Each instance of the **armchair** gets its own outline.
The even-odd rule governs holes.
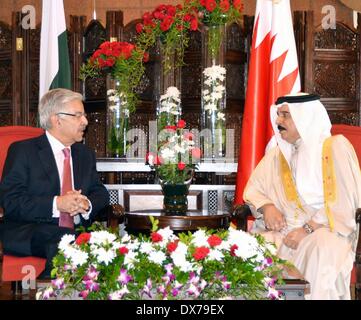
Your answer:
[[[361,162],[361,127],[347,125],[337,124],[333,124],[331,131],[332,135],[342,134],[350,141],[354,148],[358,158],[360,164]],[[250,209],[246,204],[235,206],[232,214],[232,218],[237,228],[245,231],[249,230],[248,224],[249,226],[254,219]],[[359,235],[356,252],[356,257],[351,277],[351,286],[355,286],[355,300],[361,300],[361,238]],[[361,230],[361,208],[358,208],[355,215],[356,223],[358,224],[359,234]]]
[[[13,284],[23,279],[24,275],[22,272],[24,266],[28,266],[30,265],[34,267],[36,278],[38,277],[45,268],[46,259],[32,256],[26,257],[18,257],[2,254],[1,234],[1,225],[3,221],[3,216],[4,212],[0,206],[0,259],[2,256],[2,281],[11,281]],[[27,139],[39,136],[44,133],[44,129],[24,126],[4,126],[6,127],[0,127],[0,182],[1,180],[2,172],[8,149],[11,144],[16,141]],[[123,217],[124,209],[119,205],[110,205],[96,218],[100,221],[106,221],[108,226],[115,229],[121,221],[120,221]]]

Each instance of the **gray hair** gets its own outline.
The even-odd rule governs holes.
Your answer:
[[[67,89],[59,88],[58,89],[54,89],[47,92],[41,99],[38,108],[40,124],[41,127],[46,130],[51,129],[50,117],[54,114],[63,110],[64,106],[71,101],[78,100],[82,101],[83,99],[82,94],[75,92]]]

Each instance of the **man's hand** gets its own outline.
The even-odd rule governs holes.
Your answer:
[[[266,204],[268,205],[264,205],[261,209],[261,213],[263,214],[263,217],[266,229],[269,230],[275,231],[279,231],[284,228],[287,227],[287,224],[283,214],[272,204]]]
[[[89,209],[89,202],[86,196],[85,196],[81,194],[81,190],[74,190],[66,193],[65,195],[57,197],[57,206],[58,210],[63,212],[67,212],[72,216],[74,216],[78,214],[86,214],[88,209]]]
[[[307,236],[307,234],[306,230],[302,227],[298,228],[297,228],[289,232],[283,240],[284,244],[289,247],[293,249],[297,249],[299,244],[301,240]]]

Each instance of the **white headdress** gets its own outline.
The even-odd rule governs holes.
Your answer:
[[[273,128],[278,145],[286,160],[290,164],[293,145],[282,139],[276,123],[277,113],[277,109],[287,103],[290,113],[302,140],[302,149],[299,153],[296,174],[295,172],[297,189],[305,201],[310,205],[322,202],[323,198],[322,167],[322,148],[324,140],[331,135],[331,123],[329,117],[325,108],[317,95],[303,94],[294,96],[286,96],[278,98],[275,105],[271,105],[271,119]]]

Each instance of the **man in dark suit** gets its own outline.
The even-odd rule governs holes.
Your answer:
[[[9,148],[0,185],[0,206],[4,207],[3,241],[4,253],[20,256],[32,255],[47,258],[46,270],[43,275],[48,276],[52,267],[51,260],[57,252],[57,245],[64,234],[75,234],[75,229],[79,226],[88,226],[99,211],[109,203],[109,195],[105,187],[99,180],[96,170],[95,153],[82,143],[84,132],[88,123],[80,94],[64,89],[54,89],[44,95],[39,104],[39,114],[41,127],[46,130],[45,134],[39,137],[13,143]]]

